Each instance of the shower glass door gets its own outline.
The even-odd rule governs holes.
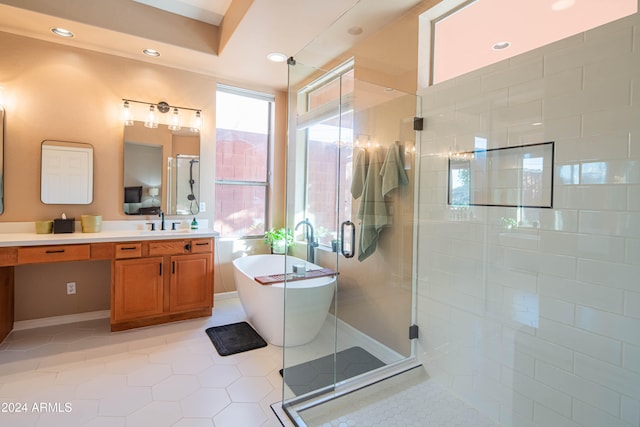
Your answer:
[[[179,154],[174,157],[168,157],[167,184],[167,206],[166,211],[178,215],[196,215],[199,211],[199,159],[199,155],[185,155]]]
[[[354,62],[347,62],[329,72],[297,63],[289,63],[289,139],[287,149],[287,227],[294,230],[296,243],[289,250],[286,260],[288,271],[296,264],[305,264],[307,278],[322,268],[329,277],[303,281],[293,273],[285,279],[284,370],[283,401],[297,403],[328,394],[375,374],[412,356],[412,344],[409,334],[413,311],[413,252],[415,160],[416,133],[413,129],[417,105],[417,96],[354,79]],[[319,325],[311,323],[317,312],[325,306]]]

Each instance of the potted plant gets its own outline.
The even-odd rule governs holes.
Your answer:
[[[294,241],[293,230],[285,228],[272,229],[264,233],[264,242],[269,245],[271,249],[271,253],[276,254],[284,254],[288,246],[292,246]]]

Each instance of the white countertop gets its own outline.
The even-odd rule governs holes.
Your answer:
[[[102,231],[97,233],[82,233],[79,221],[76,225],[76,232],[72,233],[46,234],[35,234],[35,223],[0,223],[0,247],[21,246],[32,246],[108,242],[156,240],[218,237],[219,233],[211,229],[205,228],[200,228],[196,230],[191,230],[187,228],[181,228],[175,231],[168,230],[164,231],[150,231],[145,226],[145,220],[141,225],[139,221],[107,221],[102,224]]]

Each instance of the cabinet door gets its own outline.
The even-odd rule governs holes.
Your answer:
[[[171,257],[170,303],[170,312],[175,312],[212,307],[211,260],[211,254],[195,254],[193,255],[179,255]]]
[[[158,257],[118,260],[114,262],[114,280],[112,300],[112,316],[114,321],[134,320],[163,314],[163,257]]]
[[[13,328],[14,314],[14,267],[1,267],[0,270],[0,342],[10,333]]]

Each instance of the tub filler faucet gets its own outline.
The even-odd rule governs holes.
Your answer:
[[[307,261],[313,264],[315,261],[315,249],[318,245],[318,243],[314,236],[314,229],[312,225],[307,218],[305,220],[301,221],[294,227],[296,231],[301,225],[305,225],[306,227],[307,254]]]

